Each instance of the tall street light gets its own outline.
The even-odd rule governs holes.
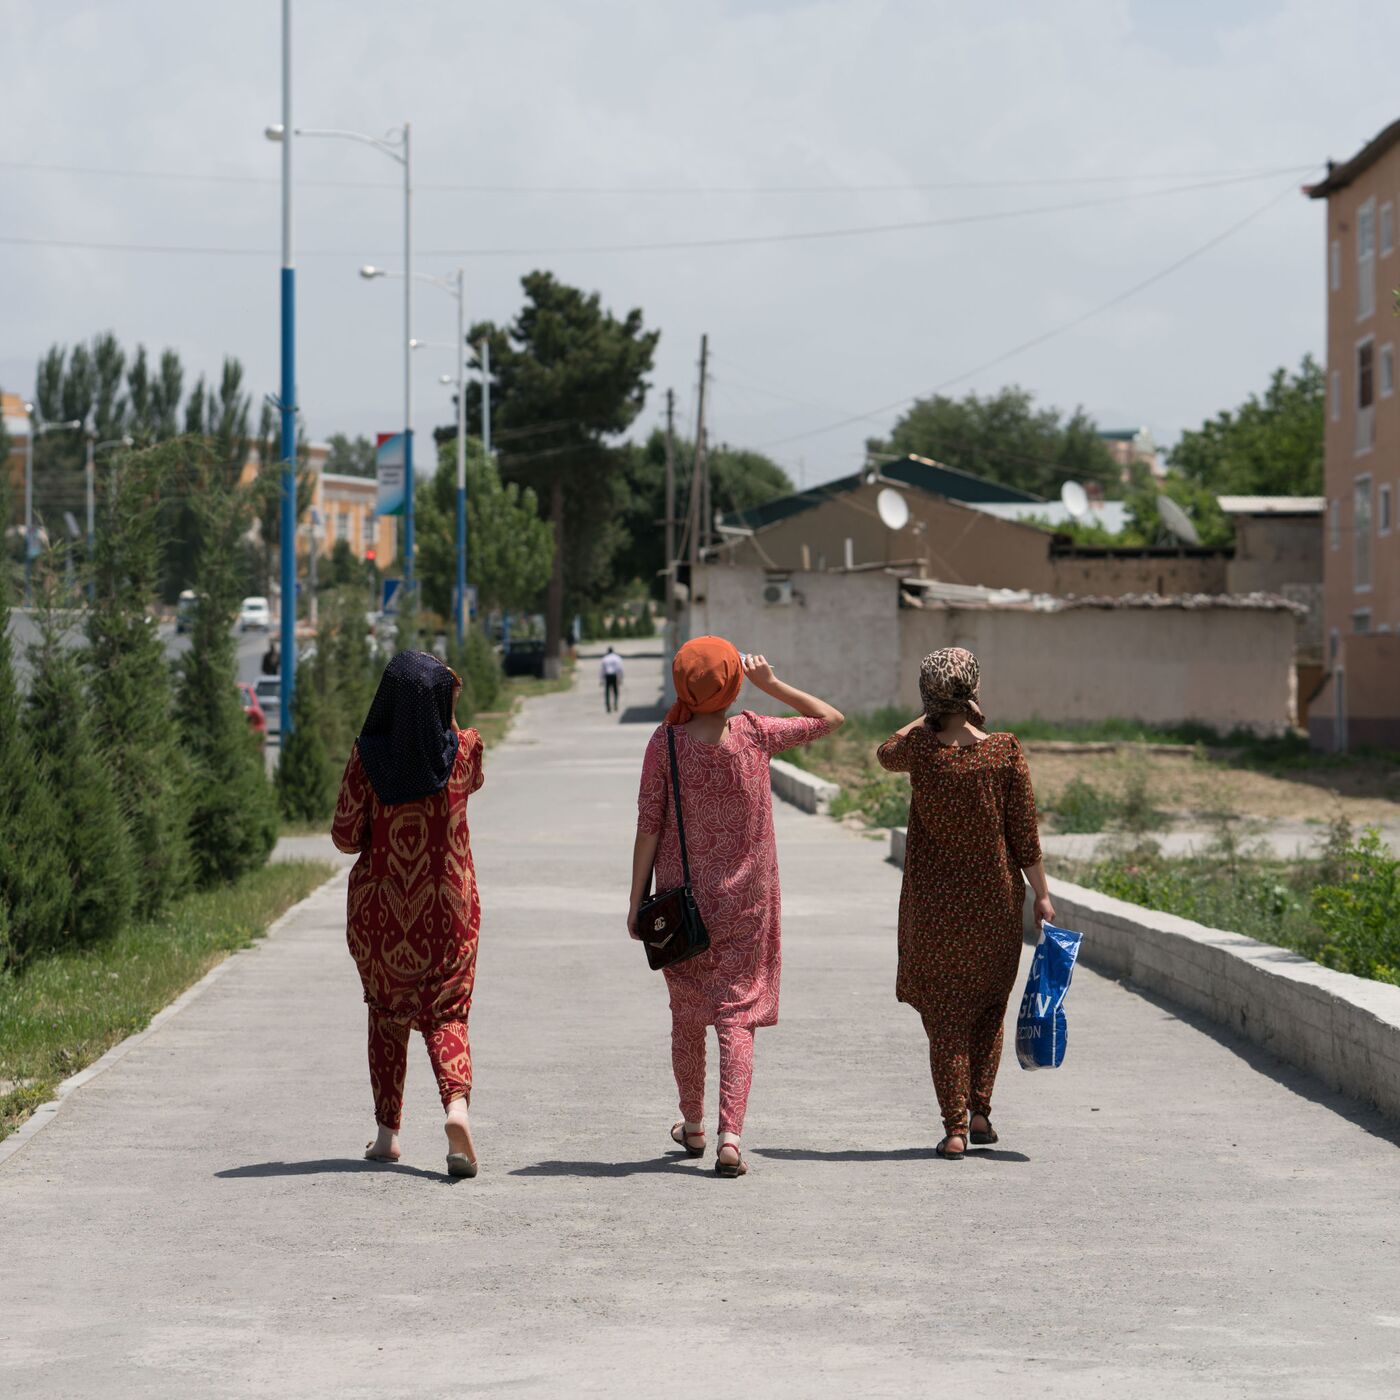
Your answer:
[[[403,315],[404,431],[405,533],[404,587],[410,594],[414,586],[414,481],[413,458],[413,409],[411,355],[412,325],[412,201],[411,123],[405,122],[402,127],[378,137],[350,130],[296,128],[295,136],[345,139],[372,146],[400,164],[403,170],[403,221],[405,284]],[[267,129],[269,139],[283,140],[290,123]]]
[[[32,607],[32,562],[36,551],[33,516],[34,444],[37,437],[54,431],[80,429],[85,425],[78,419],[42,424],[37,423],[35,405],[27,401],[24,406],[28,419],[28,430],[26,446],[25,493],[24,499],[25,519],[24,538],[25,542],[24,579],[25,607]]]
[[[361,277],[368,280],[384,277],[402,277],[407,282],[411,277],[434,285],[453,296],[457,304],[457,338],[455,345],[457,372],[455,377],[444,376],[441,382],[457,384],[457,476],[456,499],[456,596],[455,623],[456,637],[459,644],[464,640],[468,610],[466,601],[467,557],[466,490],[465,351],[464,314],[464,269],[459,267],[453,277],[440,277],[424,273],[409,274],[368,265],[360,269]],[[409,339],[410,350],[426,346],[429,342]]]

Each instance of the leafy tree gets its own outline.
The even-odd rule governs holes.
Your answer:
[[[265,863],[275,843],[278,826],[274,794],[266,774],[263,756],[249,729],[237,691],[237,652],[232,629],[242,589],[240,543],[253,517],[253,492],[227,480],[227,458],[196,442],[171,444],[182,456],[192,488],[188,498],[198,527],[198,547],[193,561],[200,586],[189,649],[180,660],[176,712],[184,744],[196,767],[189,807],[191,847],[198,881],[205,886],[231,881]]]
[[[378,670],[370,648],[363,596],[358,586],[331,592],[321,604],[315,659],[311,674],[320,699],[320,722],[331,767],[337,772],[347,760],[353,743],[364,721],[378,681]]]
[[[504,684],[504,677],[494,648],[479,626],[467,630],[463,644],[458,648],[454,637],[449,643],[447,662],[463,681],[463,696],[459,706],[459,721],[468,720],[474,715],[493,710],[499,701]]]
[[[653,598],[664,599],[665,537],[665,432],[655,428],[643,444],[627,447],[617,496],[624,541],[613,561],[610,597],[615,598],[634,582],[642,583]],[[746,510],[794,492],[795,486],[783,468],[760,452],[722,445],[707,452],[711,483],[711,499],[715,509],[725,512]],[[677,482],[676,499],[678,519],[686,520],[694,456],[694,443],[678,437],[673,446]],[[677,532],[678,547],[682,531]]]
[[[0,568],[0,771],[5,777],[0,786],[0,967],[17,965],[33,951],[60,944],[71,915],[71,884],[63,856],[68,815],[61,811],[56,794],[44,780],[31,743],[31,731],[22,721],[23,707],[14,667],[9,627],[11,591],[9,563]]]
[[[1184,476],[1218,494],[1265,495],[1316,495],[1323,491],[1323,450],[1326,390],[1324,369],[1311,355],[1306,355],[1292,376],[1282,367],[1275,370],[1262,397],[1253,394],[1238,409],[1222,412],[1196,430],[1186,430],[1170,454],[1170,464]]]
[[[612,440],[629,427],[643,406],[658,333],[645,330],[639,308],[619,319],[603,309],[598,294],[588,294],[559,282],[549,273],[535,271],[521,279],[527,302],[510,326],[482,323],[471,328],[470,343],[489,340],[494,381],[493,403],[503,478],[535,488],[544,517],[554,525],[554,559],[546,603],[546,665],[557,674],[562,646],[566,596],[584,601],[606,582],[612,554],[622,541],[615,519],[613,486],[625,454]],[[467,411],[479,420],[479,395],[472,385]]]
[[[89,687],[104,754],[113,771],[133,847],[138,914],[151,915],[189,888],[193,874],[188,839],[191,770],[173,724],[171,674],[152,613],[159,578],[161,546],[161,497],[171,473],[162,448],[127,454],[100,481],[100,518],[96,542],[94,603],[87,616]]]
[[[327,443],[329,449],[324,469],[328,473],[367,477],[375,477],[377,468],[376,459],[376,445],[369,437],[361,435],[351,438],[339,432],[330,436]]]
[[[255,577],[258,592],[267,595],[273,593],[273,583],[279,579],[281,527],[281,501],[280,490],[281,468],[280,427],[278,417],[269,405],[264,402],[253,442],[258,456],[260,478],[268,488],[257,497],[257,538],[261,545],[261,557]],[[296,494],[297,522],[301,522],[309,511],[314,492],[314,477],[309,464],[309,446],[299,428],[297,441]]]
[[[330,817],[336,800],[336,775],[327,751],[321,714],[322,702],[311,667],[303,663],[297,667],[297,681],[292,700],[292,733],[283,741],[276,777],[277,792],[283,817],[293,821],[320,822]]]
[[[519,611],[535,609],[548,582],[554,553],[552,525],[541,519],[534,489],[514,482],[503,483],[495,464],[486,459],[478,440],[468,442],[467,465],[468,581],[477,588],[481,613],[496,609]],[[416,550],[422,602],[429,609],[449,619],[456,576],[456,451],[454,443],[440,447],[438,470],[416,503]]]
[[[69,644],[67,619],[77,600],[65,595],[63,562],[56,551],[50,551],[41,575],[35,618],[40,638],[30,649],[31,678],[25,717],[41,783],[48,793],[61,794],[63,820],[57,846],[71,890],[63,941],[67,945],[94,943],[119,932],[129,920],[136,894],[133,851],[112,771],[100,744],[78,652]]]
[[[983,398],[972,392],[959,401],[940,394],[916,401],[901,417],[886,440],[872,439],[867,443],[870,452],[924,456],[972,474],[1047,498],[1055,496],[1066,479],[1099,481],[1108,490],[1119,486],[1120,469],[1098,434],[1094,421],[1080,407],[1067,417],[1057,408],[1036,409],[1031,393],[1017,386],[1010,386]]]
[[[1175,538],[1162,522],[1158,501],[1165,494],[1184,510],[1195,526],[1202,545],[1210,547],[1228,547],[1234,540],[1233,526],[1221,510],[1214,489],[1172,470],[1161,483],[1153,480],[1145,467],[1135,469],[1127,499],[1129,527],[1114,543],[1121,545],[1155,545],[1172,543]]]

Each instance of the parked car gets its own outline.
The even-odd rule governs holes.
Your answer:
[[[252,630],[270,631],[272,622],[270,606],[267,597],[247,597],[243,600],[240,610],[238,624],[240,632]]]
[[[181,592],[178,598],[176,612],[176,634],[182,634],[191,630],[198,601],[198,596],[195,590],[186,590]]]
[[[280,676],[261,676],[254,687],[254,697],[264,712],[265,733],[277,732],[280,728]]]
[[[510,641],[504,648],[502,656],[502,670],[506,676],[532,676],[543,679],[545,672],[545,644],[543,640],[524,639]]]
[[[240,681],[238,686],[243,704],[243,708],[251,729],[261,742],[265,739],[268,731],[267,714],[260,702],[254,686]]]

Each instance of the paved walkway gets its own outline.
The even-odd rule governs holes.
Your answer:
[[[67,1102],[55,1121],[0,1167],[0,1391],[29,1397],[578,1395],[1239,1397],[1392,1396],[1400,1369],[1400,1235],[1395,1132],[1245,1046],[1219,1039],[1085,969],[1075,979],[1069,1064],[1055,1075],[1004,1068],[996,1113],[1004,1148],[949,1165],[931,1155],[938,1133],[918,1018],[892,1000],[897,875],[878,843],[784,807],[777,814],[787,922],[782,1024],[761,1034],[747,1136],[752,1175],[730,1183],[670,1152],[664,1133],[675,1115],[663,987],[625,935],[622,921],[638,760],[651,725],[607,720],[586,672],[578,691],[533,702],[489,769],[472,814],[485,917],[473,1033],[482,1175],[472,1183],[445,1179],[438,1105],[421,1045],[411,1057],[404,1165],[386,1170],[356,1160],[371,1125],[358,984],[342,940],[343,878],[314,898],[274,939],[241,956],[206,993]],[[656,661],[630,663],[626,701],[646,700]]]

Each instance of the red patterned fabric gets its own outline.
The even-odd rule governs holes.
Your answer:
[[[747,711],[730,718],[726,735],[717,745],[693,739],[682,727],[674,730],[693,888],[712,943],[709,951],[665,970],[673,1018],[697,1024],[773,1025],[778,1015],[780,969],[780,898],[768,761],[777,752],[821,738],[831,727],[820,719],[762,717]],[[658,888],[679,886],[682,874],[674,807],[668,804],[669,762],[664,725],[653,734],[645,754],[639,796],[638,830],[661,834],[655,863]]]
[[[747,1103],[752,1081],[755,1032],[753,1028],[726,1023],[716,1027],[719,1046],[720,1082],[719,1131],[742,1135]],[[706,1027],[697,1023],[674,1018],[672,1032],[672,1056],[682,1118],[689,1123],[703,1123],[706,1057]]]
[[[350,875],[347,905],[347,938],[371,1013],[369,1059],[378,1122],[398,1128],[408,1032],[416,1027],[425,1036],[444,1105],[457,1097],[470,1097],[471,1069],[466,1027],[473,993],[480,913],[467,818],[467,798],[483,785],[482,742],[476,730],[464,730],[447,786],[429,797],[391,805],[380,803],[355,750],[346,764],[331,836],[339,850],[360,855]]]

